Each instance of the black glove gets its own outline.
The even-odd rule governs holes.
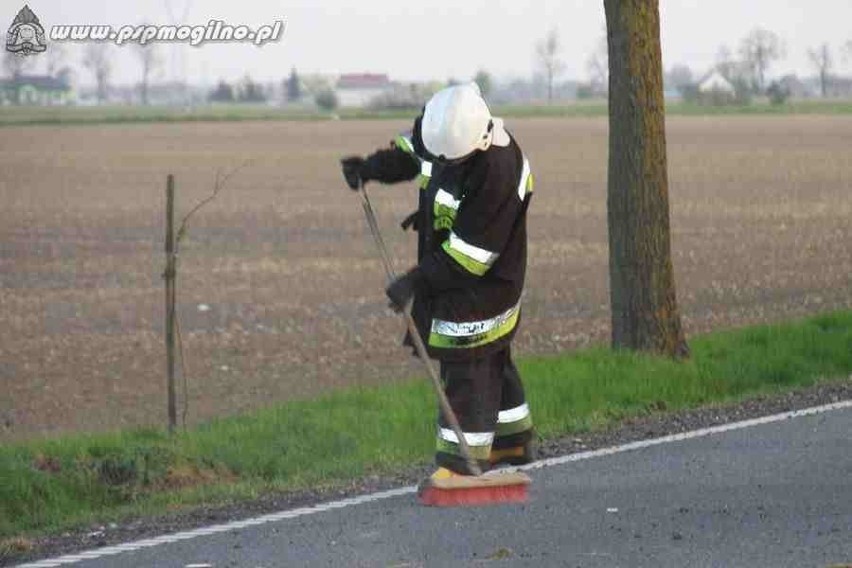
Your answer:
[[[364,169],[365,161],[362,157],[356,156],[352,156],[341,159],[341,161],[344,178],[351,189],[357,191],[363,182],[367,181],[364,175]]]
[[[418,292],[422,293],[425,290],[426,282],[418,267],[415,267],[405,274],[392,282],[386,289],[386,294],[390,300],[390,306],[394,311],[399,312],[403,311],[411,298]]]
[[[409,215],[401,222],[400,227],[405,231],[410,228],[417,233],[419,230],[419,211],[415,211]]]

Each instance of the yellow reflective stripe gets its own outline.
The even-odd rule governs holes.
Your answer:
[[[499,411],[498,416],[498,423],[509,423],[522,420],[530,415],[530,410],[527,403],[523,403],[523,404],[514,408]]]
[[[520,312],[520,304],[518,303],[507,311],[487,320],[468,322],[452,322],[433,318],[428,344],[433,347],[444,348],[472,348],[492,342],[503,337],[511,332],[517,324]]]
[[[462,432],[466,442],[470,446],[489,446],[493,443],[494,436],[494,432]],[[451,443],[458,444],[459,440],[456,434],[452,429],[446,428],[440,428],[439,437],[444,440]]]
[[[414,155],[414,149],[413,144],[409,138],[403,135],[398,135],[394,141],[395,145],[401,150],[409,154]]]
[[[496,437],[507,437],[522,432],[529,431],[533,426],[531,414],[528,414],[524,417],[512,422],[498,422],[496,426]]]
[[[453,195],[443,189],[439,189],[436,195],[433,206],[433,215],[434,221],[433,225],[435,230],[452,229],[461,201],[454,198]]]
[[[499,437],[505,437],[532,429],[533,423],[528,403],[524,403],[514,408],[499,411],[495,434]]]
[[[425,190],[430,182],[432,170],[432,163],[421,159],[421,171],[417,178],[420,189]]]
[[[437,452],[453,455],[461,456],[461,452],[459,444],[447,441],[439,437],[437,439],[436,448]],[[488,460],[491,452],[491,445],[473,446],[469,446],[471,457],[476,460],[484,461]]]
[[[466,242],[453,232],[451,232],[449,238],[442,244],[442,248],[460,265],[473,274],[480,276],[484,275],[497,259],[499,254],[477,247]]]
[[[468,322],[453,322],[434,318],[432,322],[431,331],[445,336],[456,337],[470,337],[491,331],[511,319],[513,315],[517,313],[520,305],[518,303],[502,313],[492,318],[484,320]]]
[[[448,255],[469,272],[477,276],[481,276],[485,274],[491,266],[481,263],[450,246],[450,241],[448,240],[442,244],[442,247]],[[443,228],[451,228],[449,227],[442,227]]]
[[[443,189],[439,189],[436,195],[435,200],[436,203],[447,207],[453,210],[458,210],[461,200],[455,199],[453,195]]]

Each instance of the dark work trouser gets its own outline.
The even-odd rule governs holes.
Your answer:
[[[488,458],[492,447],[496,449],[518,446],[529,441],[532,435],[532,420],[519,374],[511,358],[510,347],[488,356],[468,361],[441,361],[441,378],[451,406],[456,414],[465,437],[473,456],[485,471],[489,466]],[[437,442],[436,461],[438,465],[462,473],[470,473],[460,450],[457,437],[444,418],[440,415]]]

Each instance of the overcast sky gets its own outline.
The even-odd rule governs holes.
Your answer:
[[[99,2],[58,0],[26,0],[47,31],[55,24],[169,24],[174,18],[189,25],[204,25],[213,17],[229,23],[257,26],[283,19],[286,27],[281,42],[257,46],[231,43],[190,47],[168,48],[161,80],[184,68],[191,81],[211,84],[222,77],[231,81],[247,74],[262,81],[281,80],[293,66],[303,73],[385,72],[397,80],[469,78],[481,67],[499,78],[530,78],[535,68],[534,47],[553,27],[559,32],[565,69],[564,78],[587,79],[586,60],[604,36],[603,0],[537,0],[528,2],[500,0],[432,0],[427,2],[360,0],[273,1],[173,0]],[[813,74],[805,52],[827,41],[834,52],[837,72],[852,76],[852,61],[841,57],[840,46],[852,39],[852,0],[660,0],[664,68],[686,63],[699,75],[711,67],[722,44],[734,49],[747,32],[758,26],[775,32],[785,41],[786,58],[770,67],[770,75]],[[128,47],[115,48],[114,83],[138,82],[139,66]],[[6,30],[23,4],[22,0],[4,0],[0,9],[0,22]],[[79,64],[80,45],[67,49],[72,62]],[[91,83],[89,74],[81,70],[77,78],[83,83]]]

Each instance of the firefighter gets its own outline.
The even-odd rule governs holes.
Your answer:
[[[412,315],[431,357],[439,360],[442,383],[474,458],[484,470],[501,463],[522,464],[533,460],[533,423],[520,377],[511,357],[511,342],[518,328],[527,257],[526,214],[534,186],[529,163],[514,138],[505,130],[502,120],[493,116],[475,83],[444,88],[429,100],[410,133],[399,135],[387,149],[381,149],[365,158],[354,156],[341,160],[345,181],[355,191],[366,181],[393,183],[417,179],[420,188],[418,209],[403,222],[403,229],[411,227],[418,232],[418,264],[388,286],[386,293],[394,310],[402,311],[413,297]],[[461,454],[456,435],[440,415],[437,442],[435,478],[471,474]]]

